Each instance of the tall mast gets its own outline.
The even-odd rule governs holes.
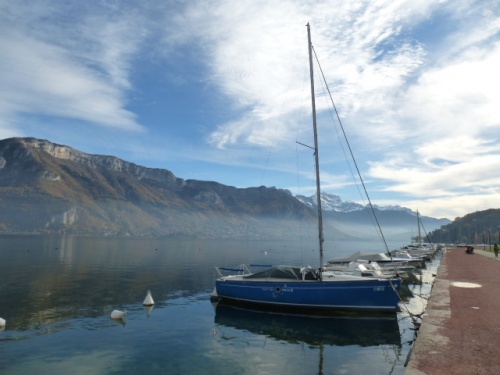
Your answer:
[[[419,211],[417,209],[417,217],[418,233],[418,240],[420,245],[422,245],[422,241],[420,223]]]
[[[323,268],[323,244],[324,240],[323,231],[322,210],[321,205],[320,176],[319,171],[319,155],[317,129],[316,115],[315,94],[314,84],[313,65],[312,48],[310,26],[308,22],[307,26],[308,36],[309,66],[310,70],[311,97],[312,105],[312,113],[314,136],[314,141],[316,176],[316,181],[318,220],[319,249],[320,253],[320,267]]]

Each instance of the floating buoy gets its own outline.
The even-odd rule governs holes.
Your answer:
[[[127,314],[127,312],[126,311],[114,310],[111,313],[111,318],[114,319],[124,319]]]
[[[0,318],[0,327],[4,327],[6,324],[6,320],[2,318]]]
[[[144,306],[152,306],[154,305],[154,301],[151,295],[151,292],[148,290],[146,297],[143,303]]]

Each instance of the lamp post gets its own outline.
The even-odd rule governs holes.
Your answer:
[[[488,230],[489,238],[489,249],[490,253],[492,251],[491,244],[491,229]]]
[[[476,244],[477,230],[477,228],[476,219],[472,219],[472,220],[474,224],[474,230],[473,239],[472,243],[475,244]]]

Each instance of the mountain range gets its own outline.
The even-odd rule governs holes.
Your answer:
[[[363,210],[368,206],[351,201],[344,201],[337,195],[326,193],[321,193],[321,202],[322,210],[326,212],[350,212]],[[315,194],[308,197],[301,195],[297,195],[296,198],[304,204],[312,209],[316,209],[317,205],[317,195]],[[374,205],[375,208],[381,211],[403,211],[408,213],[412,216],[417,214],[410,209],[396,205],[386,206],[380,206]]]
[[[0,141],[0,233],[24,233],[131,236],[159,236],[201,238],[259,238],[263,239],[292,238],[301,233],[315,232],[315,197],[293,196],[288,190],[262,186],[258,187],[238,188],[211,181],[185,180],[164,169],[148,168],[110,156],[88,154],[66,146],[34,138],[8,138]],[[365,237],[367,225],[374,225],[367,208],[354,202],[344,202],[336,195],[322,194],[325,216],[325,235],[343,239]],[[392,233],[406,236],[408,241],[410,232],[417,227],[415,213],[405,207],[376,207],[378,221]],[[430,231],[448,223],[449,220],[424,217],[422,221]]]

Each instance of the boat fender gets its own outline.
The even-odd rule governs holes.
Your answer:
[[[114,310],[113,310],[110,315],[112,319],[124,319],[127,314],[127,312],[126,311]]]

